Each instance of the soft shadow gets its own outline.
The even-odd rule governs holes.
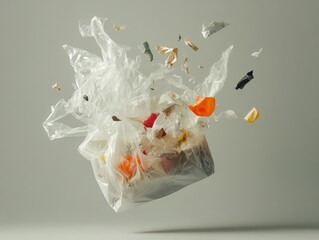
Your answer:
[[[153,233],[161,234],[170,233],[219,233],[240,232],[248,232],[277,231],[298,230],[298,231],[303,230],[319,230],[319,226],[317,225],[303,225],[305,226],[299,225],[294,226],[292,225],[277,225],[271,226],[231,226],[219,227],[189,228],[181,228],[163,229],[151,230],[135,232],[136,233],[148,234]]]

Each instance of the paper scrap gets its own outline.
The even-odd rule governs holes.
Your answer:
[[[150,49],[148,42],[147,41],[143,43],[144,49],[144,53],[148,55],[151,63],[152,60],[153,62],[153,55]]]
[[[166,66],[172,67],[171,66],[177,61],[178,55],[178,48],[170,48],[162,46],[157,46],[155,47],[160,54],[163,54],[170,53],[170,54],[166,60]]]
[[[244,120],[250,123],[252,123],[256,121],[259,117],[259,113],[255,107],[245,116]]]
[[[204,38],[206,38],[210,36],[220,30],[229,25],[229,23],[221,22],[212,22],[207,25],[203,24],[202,27],[202,34]]]
[[[161,54],[171,53],[174,49],[175,48],[169,48],[164,46],[160,46],[159,45],[155,46],[156,50]]]
[[[58,83],[54,83],[56,84],[52,85],[52,89],[56,90],[57,91],[61,91],[61,88],[59,84]]]
[[[257,58],[261,53],[262,51],[262,47],[259,51],[255,52],[254,52],[250,55]]]
[[[194,51],[197,51],[199,49],[194,43],[190,42],[188,38],[186,37],[184,40],[184,42],[187,46],[191,47]]]
[[[238,83],[235,89],[238,90],[239,88],[242,89],[246,86],[245,85],[253,79],[254,79],[253,73],[253,69],[252,71],[248,72]]]
[[[184,61],[182,66],[181,67],[182,71],[183,71],[187,74],[189,74],[188,60],[187,56]]]
[[[221,120],[224,119],[237,119],[237,117],[236,113],[232,110],[228,110],[223,112],[222,112],[215,117],[215,120],[216,122]]]
[[[126,29],[126,25],[113,25],[113,29],[116,31],[121,31]]]

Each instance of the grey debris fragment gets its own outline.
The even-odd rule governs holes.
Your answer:
[[[207,25],[203,24],[202,27],[202,34],[204,38],[206,38],[210,36],[220,30],[229,25],[229,23],[221,22],[211,22],[211,23]]]
[[[147,41],[143,43],[144,49],[144,53],[148,55],[151,62],[153,61],[153,55],[150,49],[148,42]]]

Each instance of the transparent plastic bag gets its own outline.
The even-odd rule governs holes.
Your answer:
[[[206,96],[214,96],[222,87],[227,75],[227,63],[232,46],[227,49],[220,60],[212,66],[210,73],[203,83],[198,85],[195,91],[183,84],[181,77],[173,74],[173,69],[162,66],[147,77],[138,72],[140,60],[139,56],[134,60],[127,58],[126,53],[128,49],[118,45],[104,32],[104,20],[94,17],[89,24],[80,24],[80,31],[83,37],[94,37],[102,52],[102,58],[86,51],[65,45],[64,48],[67,52],[75,72],[75,91],[69,101],[61,100],[51,108],[52,112],[43,125],[48,135],[51,140],[69,136],[85,136],[85,140],[79,147],[79,152],[91,162],[95,177],[102,191],[110,206],[116,211],[121,211],[142,203],[163,197],[210,175],[214,172],[214,163],[204,133],[204,129],[207,125],[207,119],[195,115],[189,108],[197,95]],[[73,128],[59,121],[69,114],[81,122],[82,126]],[[87,96],[88,102],[83,99],[83,95]]]

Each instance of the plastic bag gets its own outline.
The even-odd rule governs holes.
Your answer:
[[[48,135],[51,140],[69,136],[85,136],[85,140],[79,147],[79,152],[91,162],[95,177],[109,205],[116,211],[121,211],[142,203],[163,197],[210,175],[214,172],[214,162],[204,134],[207,119],[195,115],[189,108],[197,96],[214,96],[222,87],[227,75],[227,62],[232,46],[225,51],[221,59],[212,67],[209,75],[202,84],[197,85],[196,92],[183,84],[181,77],[173,74],[173,69],[162,66],[147,77],[138,72],[140,60],[139,56],[134,60],[127,58],[126,53],[128,49],[117,45],[104,31],[104,20],[94,17],[89,25],[81,24],[80,31],[83,37],[94,37],[102,52],[102,58],[86,51],[65,45],[64,48],[67,52],[75,72],[75,92],[69,101],[61,100],[51,108],[52,112],[43,125]],[[71,115],[84,124],[73,128],[59,121],[67,115]],[[157,91],[150,91],[151,85]],[[83,95],[87,96],[88,101],[83,99]]]

